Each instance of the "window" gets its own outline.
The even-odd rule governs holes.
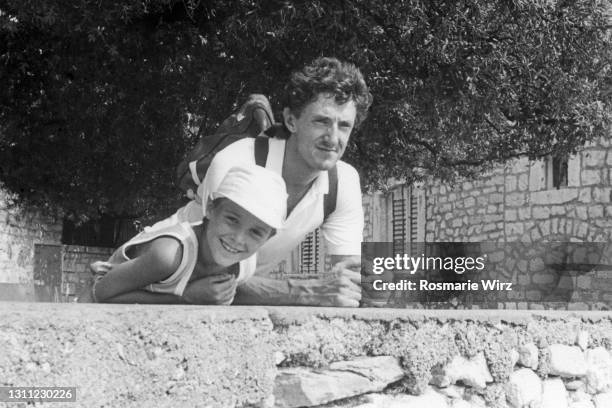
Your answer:
[[[564,188],[568,186],[568,169],[569,155],[565,154],[566,155],[550,156],[546,159],[546,186],[548,190]]]

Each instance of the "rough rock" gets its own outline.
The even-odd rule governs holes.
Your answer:
[[[450,386],[443,388],[436,388],[436,391],[445,396],[451,398],[455,399],[459,399],[463,398],[465,390],[464,387],[459,386],[455,385],[450,385]]]
[[[595,408],[608,408],[612,407],[612,392],[606,392],[608,393],[604,393],[598,394],[593,397],[593,401]]]
[[[512,349],[510,352],[510,358],[512,363],[511,366],[514,367],[518,362],[520,358],[520,354],[519,353],[516,349]]]
[[[581,400],[583,401],[578,401],[570,403],[569,408],[594,408],[594,404],[589,400]]]
[[[420,396],[404,395],[396,395],[374,394],[368,395],[368,402],[355,408],[408,408],[412,407],[441,408],[450,408],[446,398],[430,388]]]
[[[512,373],[506,386],[506,391],[507,399],[513,408],[521,408],[531,404],[536,405],[540,403],[542,390],[542,383],[539,377],[531,369],[523,368]]]
[[[586,355],[587,368],[586,379],[587,392],[594,394],[608,391],[612,386],[612,359],[606,349],[602,347],[597,347],[597,348],[587,350]]]
[[[390,356],[378,356],[376,357],[366,357],[345,361],[335,362],[329,365],[330,370],[354,372],[368,378],[373,382],[388,384],[399,380],[404,376],[404,372],[397,358]]]
[[[568,408],[568,394],[562,381],[559,377],[554,379],[548,379],[543,381],[542,386],[542,403],[541,408]]]
[[[471,404],[471,403],[464,400],[458,399],[460,400],[453,400],[450,406],[452,407],[450,408],[475,408],[478,406]]]
[[[550,374],[565,377],[581,377],[586,375],[587,366],[584,354],[580,348],[575,346],[570,346],[558,344],[550,345]]]
[[[404,374],[396,358],[386,356],[361,358],[350,361],[332,363],[328,369],[316,370],[301,368],[289,368],[280,370],[276,378],[274,393],[277,407],[285,408],[318,405],[345,398],[371,392],[381,391],[389,384],[402,378]]]
[[[588,348],[589,338],[589,333],[583,330],[578,332],[576,340],[576,345],[577,345],[584,351]]]
[[[539,351],[536,345],[532,343],[528,343],[521,346],[518,351],[519,353],[519,358],[518,363],[523,366],[528,368],[537,369],[538,365],[538,359]]]
[[[565,386],[567,390],[571,391],[584,390],[585,386],[585,382],[582,380],[573,380],[565,383]]]
[[[591,401],[591,395],[588,394],[582,390],[578,390],[578,391],[571,393],[570,394],[570,400],[573,402]]]
[[[466,385],[479,388],[485,388],[487,382],[493,382],[493,379],[489,371],[484,354],[481,352],[469,360],[462,356],[455,356],[451,362],[438,371],[432,371],[433,377],[431,383],[435,385],[444,388],[461,380]]]

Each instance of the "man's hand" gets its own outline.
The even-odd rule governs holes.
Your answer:
[[[346,257],[336,262],[330,271],[329,275],[318,279],[305,281],[293,280],[289,281],[291,296],[295,297],[295,303],[303,305],[345,307],[358,307],[361,299],[361,286],[360,288],[361,277],[360,272],[357,272],[361,266],[359,257]]]
[[[222,274],[218,275],[208,276],[189,283],[184,290],[182,297],[187,303],[194,304],[204,304],[227,305],[231,304],[235,296],[237,284],[234,274]]]

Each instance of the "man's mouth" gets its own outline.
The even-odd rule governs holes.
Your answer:
[[[231,253],[236,254],[243,252],[243,251],[231,245],[222,239],[220,238],[219,240],[223,248],[227,251]]]
[[[317,146],[318,149],[323,151],[332,153],[336,153],[338,149],[334,146],[320,145]]]

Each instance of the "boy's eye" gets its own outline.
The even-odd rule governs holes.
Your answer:
[[[260,238],[263,237],[263,232],[260,230],[251,230],[252,235],[256,237],[256,238]]]
[[[265,237],[267,232],[261,229],[253,229],[252,228],[251,233],[255,238],[260,239],[264,238]]]
[[[234,224],[238,222],[238,219],[236,217],[232,216],[227,216],[225,217],[228,222]]]

